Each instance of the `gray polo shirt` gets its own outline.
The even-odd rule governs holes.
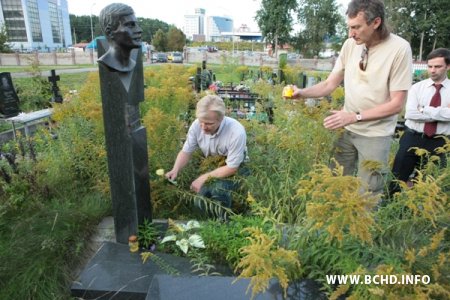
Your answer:
[[[217,132],[213,135],[205,134],[201,128],[199,120],[197,118],[191,125],[188,132],[186,141],[181,151],[188,153],[192,153],[199,147],[205,157],[217,155],[226,156],[226,163],[229,168],[238,168],[246,157],[246,134],[244,126],[236,120],[225,116],[221,123]]]

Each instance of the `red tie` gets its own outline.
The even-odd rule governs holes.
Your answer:
[[[431,100],[430,105],[430,106],[435,107],[439,107],[441,104],[441,99],[440,90],[442,86],[442,84],[434,84],[436,91]],[[428,137],[432,137],[436,132],[437,126],[437,122],[426,122],[424,128],[424,132]]]

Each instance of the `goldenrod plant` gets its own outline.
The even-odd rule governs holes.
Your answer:
[[[379,197],[371,194],[364,185],[359,178],[352,176],[344,176],[342,167],[338,165],[332,171],[328,166],[322,165],[317,165],[314,170],[310,172],[307,179],[304,179],[299,182],[298,196],[307,201],[306,208],[306,214],[307,220],[314,224],[312,229],[322,230],[326,230],[330,239],[336,239],[341,242],[344,238],[345,233],[348,232],[351,236],[359,239],[363,242],[370,244],[373,242],[371,232],[375,223],[372,211],[379,201]]]
[[[236,268],[240,273],[237,279],[242,278],[250,278],[250,284],[247,291],[252,287],[252,299],[259,293],[263,292],[268,288],[270,279],[277,278],[281,286],[284,290],[284,295],[286,298],[286,293],[289,282],[289,278],[288,273],[293,270],[300,268],[300,263],[298,257],[298,252],[285,249],[276,245],[276,239],[262,232],[260,228],[249,227],[243,230],[250,232],[250,236],[246,239],[250,240],[250,244],[240,249],[243,256]]]

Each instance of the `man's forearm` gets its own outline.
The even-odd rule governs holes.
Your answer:
[[[202,176],[218,178],[225,178],[233,175],[237,172],[238,168],[231,168],[227,166],[223,166],[209,172],[202,175]]]
[[[203,185],[210,177],[217,178],[225,178],[230,176],[236,173],[238,169],[239,168],[231,168],[227,166],[222,166],[210,172],[205,173],[198,177],[197,179],[193,181],[191,185],[191,189],[196,192],[199,193]]]
[[[343,79],[343,74],[331,73],[327,79],[313,86],[303,89],[295,89],[294,91],[293,98],[317,98],[326,96],[332,93],[336,89]]]
[[[180,151],[178,154],[175,162],[173,168],[176,172],[178,172],[186,166],[190,159],[191,155],[190,153],[185,153],[187,152]]]

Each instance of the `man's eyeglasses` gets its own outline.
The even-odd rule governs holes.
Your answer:
[[[359,66],[360,70],[365,71],[367,67],[368,59],[368,48],[364,47],[362,52],[361,55],[361,61],[359,62]]]

